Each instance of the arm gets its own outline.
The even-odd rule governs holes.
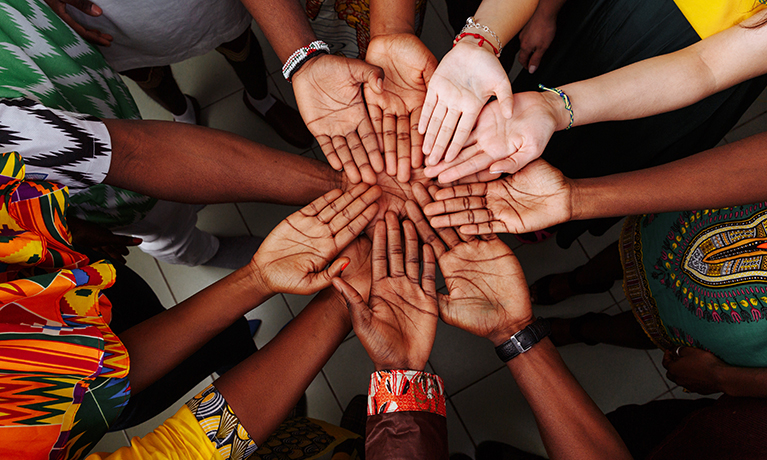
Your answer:
[[[129,376],[134,392],[139,392],[169,371],[240,317],[278,292],[309,294],[329,286],[331,278],[338,275],[349,262],[347,257],[335,258],[364,228],[377,211],[377,206],[374,202],[380,194],[380,189],[359,186],[343,195],[340,190],[332,191],[284,220],[268,235],[249,265],[235,272],[173,308],[135,326],[123,333],[120,338],[128,350],[132,363]]]
[[[767,199],[767,187],[761,179],[767,172],[767,161],[764,152],[767,141],[767,133],[763,133],[663,165],[643,170],[588,179],[567,179],[561,172],[542,160],[536,160],[515,174],[484,184],[461,185],[436,192],[437,203],[427,205],[424,211],[435,227],[460,226],[462,232],[473,234],[504,232],[518,233],[538,230],[567,221],[694,209],[718,208],[761,201]]]
[[[333,284],[346,298],[355,331],[375,365],[376,371],[371,378],[367,424],[366,453],[371,459],[406,458],[447,459],[444,387],[439,377],[422,372],[426,364],[433,344],[438,319],[435,277],[436,263],[430,247],[423,247],[423,274],[419,278],[419,242],[413,222],[405,221],[402,226],[404,230],[404,252],[399,222],[393,213],[387,213],[385,225],[381,220],[375,227],[372,257],[372,282],[369,301],[365,301],[358,291],[341,279],[334,279]]]
[[[477,24],[488,27],[494,35],[480,28],[469,28],[465,33],[478,34],[479,38],[464,36],[442,60],[430,82],[418,128],[419,132],[424,135],[423,151],[428,165],[436,165],[445,153],[445,162],[451,162],[458,155],[474,125],[481,109],[493,94],[498,98],[505,118],[512,117],[512,91],[508,76],[495,55],[527,22],[536,8],[537,0],[504,1],[500,0],[484,0],[473,17]]]
[[[591,79],[565,85],[559,88],[570,97],[573,114],[573,127],[604,121],[636,119],[666,112],[690,105],[710,95],[767,72],[767,27],[748,28],[766,17],[767,12],[762,12],[743,22],[679,51],[645,60]],[[549,92],[516,94],[513,118],[504,120],[490,116],[477,122],[483,129],[467,142],[467,147],[453,164],[442,163],[425,171],[431,176],[439,176],[441,181],[448,182],[488,168],[494,172],[514,173],[539,156],[554,132],[567,128],[571,121],[570,114],[559,95]],[[517,99],[524,99],[524,108],[517,109]],[[472,157],[482,152],[481,162]]]
[[[534,321],[526,281],[518,261],[509,248],[494,235],[482,239],[458,234],[451,229],[433,230],[419,209],[432,201],[428,191],[417,184],[414,191],[419,204],[408,202],[407,209],[409,217],[414,221],[422,240],[431,242],[450,294],[439,298],[440,316],[448,324],[489,339],[498,346]],[[507,366],[533,411],[547,452],[552,459],[631,459],[625,446],[612,426],[571,374],[549,339],[545,338],[528,351],[509,360]]]
[[[666,351],[662,363],[667,370],[667,378],[690,391],[706,395],[721,392],[734,397],[744,397],[767,398],[767,368],[748,368],[732,366],[727,364],[708,351],[690,347],[680,347],[678,355],[670,351]]]
[[[343,176],[319,161],[279,151],[224,131],[177,123],[157,121],[104,120],[111,138],[112,148],[112,159],[105,183],[165,200],[193,203],[264,201],[283,204],[304,205],[333,189],[345,187]]]

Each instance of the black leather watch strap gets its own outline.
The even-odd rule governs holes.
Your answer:
[[[537,320],[522,330],[512,335],[510,339],[496,347],[495,350],[498,356],[503,362],[507,362],[522,353],[526,352],[534,345],[551,333],[551,326],[549,321],[544,318],[538,318]]]

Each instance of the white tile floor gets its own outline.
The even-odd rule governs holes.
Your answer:
[[[490,342],[440,323],[429,367],[445,378],[449,399],[449,440],[451,452],[472,453],[476,443],[491,439],[506,441],[540,454],[544,453],[530,410],[518,391],[511,377],[494,355]],[[582,345],[562,348],[561,353],[573,373],[601,408],[607,412],[627,403],[642,403],[659,398],[683,398],[691,397],[666,379],[660,363],[662,353],[629,350],[601,345],[590,347]],[[211,53],[172,66],[182,90],[198,98],[203,108],[203,119],[208,126],[230,131],[273,147],[322,159],[323,155],[317,146],[302,152],[286,144],[241,103],[243,87],[220,55]],[[373,367],[358,339],[352,335],[341,346],[307,390],[309,416],[337,423],[344,407],[355,394],[364,393]],[[128,258],[128,264],[148,281],[166,307],[170,307],[226,275],[228,270],[203,267],[191,268],[162,264],[134,249]],[[521,261],[530,283],[545,274],[569,270],[584,263],[617,237],[617,225],[603,237],[583,236],[569,250],[561,250],[552,240],[538,245],[511,244]],[[223,235],[265,235],[281,220],[297,208],[249,203],[207,206],[199,215],[199,226],[213,233]],[[255,342],[261,346],[275,336],[283,325],[301,311],[308,301],[305,296],[284,295],[276,297],[247,315],[264,320]],[[577,297],[556,306],[536,308],[536,313],[547,316],[580,314],[589,311],[620,312],[628,309],[621,287],[617,282],[609,293]],[[422,38],[439,59],[448,49],[453,34],[448,30],[444,2],[430,0]],[[763,94],[727,136],[725,142],[731,142],[764,130],[767,125],[767,95]],[[272,90],[294,106],[295,102],[290,86],[279,74],[280,63],[261,33],[257,31],[266,59]],[[109,451],[128,444],[129,436],[145,434],[178,408],[179,404],[155,419],[140,426],[105,437],[96,449]],[[132,82],[128,82],[144,118],[171,120],[170,115],[145,96]]]

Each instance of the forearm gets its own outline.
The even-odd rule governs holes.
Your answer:
[[[516,0],[512,1],[504,0],[483,0],[473,17],[477,23],[487,26],[497,35],[503,45],[507,43],[521,30],[531,17],[537,6],[539,0]],[[473,28],[468,31],[472,33],[477,33],[478,29]],[[491,38],[485,33],[481,33],[486,38]],[[491,43],[495,46],[496,42],[492,39]]]
[[[540,0],[534,13],[534,15],[539,16],[543,16],[552,18],[556,18],[558,16],[559,12],[564,5],[567,0]]]
[[[575,115],[574,126],[612,120],[624,120],[644,117],[685,107],[706,97],[736,84],[767,72],[767,28],[750,29],[739,26],[735,26],[677,52],[644,60],[600,76],[560,87],[570,97]],[[565,129],[570,118],[562,116],[557,129]],[[764,16],[760,14],[756,20]]]
[[[404,33],[415,34],[415,14],[416,0],[370,0],[370,32],[371,40],[379,35],[388,35]]]
[[[235,272],[174,307],[131,328],[119,336],[128,351],[131,363],[129,378],[133,393],[139,392],[160,378],[249,311],[273,295],[266,289],[253,282],[252,272],[246,267]]]
[[[216,381],[215,385],[230,405],[253,440],[260,445],[285,418],[309,385],[351,329],[351,324],[344,301],[332,287],[319,293],[303,311],[263,348]]]
[[[573,214],[575,220],[697,209],[718,208],[767,200],[767,186],[763,179],[767,173],[767,133],[762,133],[734,143],[719,147],[670,163],[649,169],[595,178],[572,180]]]
[[[544,339],[528,351],[508,361],[507,365],[520,389],[533,411],[544,444],[551,459],[631,459],[630,455],[614,428],[572,375],[549,339]]]
[[[717,377],[721,391],[728,395],[738,397],[746,397],[767,398],[767,369],[763,368],[745,368],[741,367],[727,366],[721,371]]]
[[[104,120],[112,140],[112,161],[105,183],[165,200],[191,203],[208,203],[258,201],[294,205],[305,205],[328,191],[342,186],[343,176],[324,163],[305,157],[276,150],[224,131],[178,123],[155,121]]]
[[[242,0],[243,4],[248,10],[256,21],[277,55],[283,63],[298,49],[309,44],[317,39],[304,11],[300,3],[296,0]]]

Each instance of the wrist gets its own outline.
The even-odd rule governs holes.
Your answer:
[[[316,53],[308,60],[298,69],[293,73],[289,81],[294,84],[298,78],[300,80],[300,76],[304,74],[320,60],[329,55],[324,53]]]
[[[497,56],[497,50],[493,44],[492,37],[486,36],[476,30],[473,30],[467,33],[478,35],[480,38],[471,35],[457,36],[454,42],[454,48],[479,48],[490,53],[494,56]]]
[[[523,317],[507,321],[500,327],[495,330],[489,335],[487,337],[493,344],[496,347],[508,341],[513,335],[522,330],[534,322],[536,318],[533,315],[531,311],[529,314]]]
[[[254,256],[254,258],[243,270],[247,269],[249,286],[256,292],[263,296],[270,297],[277,294],[270,286],[265,276],[263,271],[260,267]]]
[[[560,95],[551,91],[543,91],[541,94],[546,105],[549,109],[549,113],[553,122],[554,120],[555,131],[559,131],[567,129],[571,126],[570,110],[566,107],[568,106]]]

